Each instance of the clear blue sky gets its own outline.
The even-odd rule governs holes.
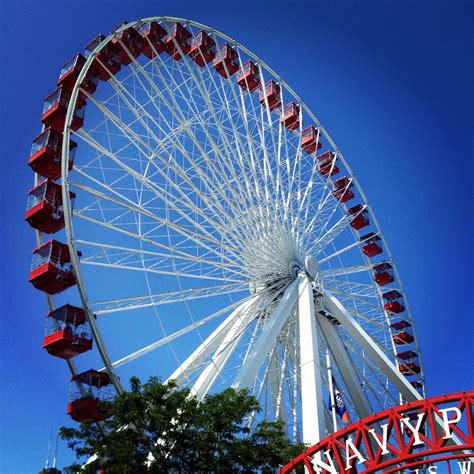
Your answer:
[[[54,88],[60,66],[98,32],[108,33],[120,20],[156,15],[180,16],[208,24],[238,40],[274,68],[297,92],[321,120],[350,163],[372,205],[395,258],[410,301],[423,354],[429,396],[474,388],[472,301],[472,236],[473,62],[473,1],[316,1],[298,2],[114,1],[70,1],[0,0],[1,105],[0,110],[2,190],[1,360],[0,473],[35,473],[43,466],[50,430],[70,422],[65,414],[69,375],[65,364],[48,356],[41,348],[46,308],[45,298],[30,287],[27,280],[34,234],[23,221],[27,192],[34,178],[26,163],[32,138],[39,132],[43,97]],[[63,445],[58,456],[60,467],[72,459]]]

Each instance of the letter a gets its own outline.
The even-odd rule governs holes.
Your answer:
[[[379,439],[374,429],[369,430],[369,433],[371,433],[373,438],[382,450],[381,454],[384,455],[389,453],[388,448],[387,450],[388,434],[388,424],[385,424],[380,426],[382,430],[382,443]]]
[[[366,461],[366,460],[362,455],[357,449],[354,444],[351,438],[350,438],[346,440],[346,470],[349,470],[352,466],[350,462],[352,459],[356,458],[358,459],[358,463],[360,464]],[[353,455],[349,455],[349,446],[354,453]]]

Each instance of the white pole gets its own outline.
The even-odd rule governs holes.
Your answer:
[[[55,446],[53,461],[53,463],[52,467],[55,468],[56,468],[57,456],[58,445],[59,437],[59,427],[58,429]]]
[[[305,276],[299,279],[298,319],[299,325],[300,368],[302,417],[302,441],[307,444],[314,445],[326,436],[325,412],[321,379],[321,369],[319,358],[318,330],[315,316],[313,291],[309,279]]]
[[[331,405],[331,409],[333,424],[333,428],[334,432],[338,431],[337,419],[336,414],[336,408],[334,388],[332,371],[331,366],[329,352],[326,348],[326,358],[328,377],[330,396]]]
[[[46,469],[50,468],[49,467],[49,463],[51,447],[52,435],[52,430],[51,430],[49,439],[48,448],[48,452],[46,461],[45,466]]]

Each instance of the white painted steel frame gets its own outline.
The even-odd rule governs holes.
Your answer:
[[[234,385],[236,387],[248,386],[254,383],[262,363],[272,349],[296,301],[293,291],[299,284],[302,295],[298,300],[299,316],[299,336],[301,341],[298,345],[299,353],[291,358],[296,365],[300,359],[301,379],[299,388],[295,377],[294,390],[301,391],[303,412],[314,412],[314,403],[316,399],[316,414],[308,415],[308,420],[316,417],[317,423],[311,427],[309,423],[303,426],[303,439],[308,441],[320,438],[324,428],[324,404],[322,400],[321,374],[320,368],[316,318],[314,314],[311,284],[306,277],[296,281],[286,291],[285,295],[270,316],[265,332],[261,332],[254,343],[253,348],[245,359]],[[78,78],[67,113],[62,152],[62,167],[63,197],[67,239],[71,254],[72,263],[83,305],[86,310],[93,334],[106,369],[110,373],[118,391],[122,390],[120,382],[114,374],[113,365],[109,358],[98,327],[91,312],[76,250],[76,242],[74,238],[71,203],[69,201],[69,171],[67,166],[69,154],[68,144],[70,133],[69,125],[71,122],[80,84],[92,62],[93,54],[87,61]],[[238,333],[239,325],[236,321],[236,315],[242,313],[238,308],[221,325],[187,360],[173,375],[180,380],[184,380],[187,368],[191,367],[198,361],[203,361],[210,352],[217,349],[215,359],[209,364],[200,377],[196,386],[196,393],[202,396],[210,389],[220,370],[225,364],[238,341],[229,337]],[[342,319],[341,324],[349,331],[353,338],[381,364],[384,375],[392,380],[400,392],[413,398],[416,392],[385,355],[352,317],[343,304],[328,292],[324,292],[324,302]],[[277,80],[297,101],[301,107],[301,115],[304,111],[318,127],[318,133],[322,133],[331,145],[338,157],[343,163],[362,198],[374,225],[379,228],[373,213],[342,155],[319,122],[281,78],[256,57],[243,47],[224,35],[197,23],[170,17],[156,17],[130,23],[118,29],[100,44],[96,51],[102,48],[120,32],[144,21],[180,21],[212,32],[214,37],[228,41],[259,64],[262,83],[264,70]],[[359,414],[367,412],[367,399],[357,380],[357,375],[353,369],[346,353],[334,327],[328,326],[328,321],[318,316],[322,334],[328,342],[334,358]],[[301,222],[312,226],[318,218],[326,218],[337,210],[325,207],[332,193],[327,184],[316,214],[310,219],[307,205],[303,217],[299,220],[297,228],[300,229]],[[115,116],[91,96],[89,98],[111,121],[116,123],[138,148],[150,149],[147,143],[129,128],[120,123]],[[262,214],[273,212],[285,219],[289,217],[292,222],[297,222],[300,217],[294,215],[290,201],[293,197],[289,193],[281,203],[277,202],[274,208],[262,206],[259,210]],[[346,229],[349,223],[347,218],[342,218],[324,233],[325,227],[321,227],[321,235],[327,238],[315,244],[315,249],[327,245],[341,232]],[[352,269],[345,268],[322,271],[321,276],[327,278],[328,288],[331,279],[341,275],[346,276],[353,272],[370,270],[372,264],[367,259],[367,265],[354,267]],[[223,162],[234,159],[243,160],[239,146],[245,149],[240,143],[235,152],[231,152],[231,144],[227,142],[223,150],[214,145],[215,152],[223,157]],[[287,151],[282,149],[282,126],[279,127],[278,143],[274,141],[275,137],[271,135],[278,160],[284,155],[283,161],[289,170],[291,165]],[[251,165],[250,174],[260,166],[266,166],[271,176],[268,153],[264,154],[264,163],[259,165],[253,155],[251,144],[249,158]],[[131,110],[135,110],[135,106],[126,95],[119,82],[112,78],[109,82],[129,105]],[[298,189],[298,195],[304,197],[300,202],[299,211],[303,212],[305,202],[313,189],[309,186],[305,189]],[[234,99],[240,96],[242,113],[246,113],[246,106],[241,93],[232,82],[230,86]],[[219,246],[225,246],[228,255],[236,255],[236,250],[232,243],[232,233],[230,239],[227,243],[218,242]],[[223,224],[218,215],[226,210],[222,207],[211,216],[206,216],[209,222]],[[284,184],[280,175],[270,177],[272,185],[279,189],[284,189]],[[243,172],[241,190],[252,188],[253,183],[248,179],[247,172]],[[260,189],[256,178],[255,195],[261,199],[268,193],[264,186]],[[338,257],[354,246],[353,244],[344,249],[337,249],[325,259]],[[191,77],[199,85],[200,70],[194,71],[187,65]],[[97,147],[92,138],[82,131],[77,134],[81,136],[93,147]],[[150,81],[151,89],[163,100],[167,100],[160,90]],[[137,208],[134,203],[120,202],[124,207],[133,207],[142,214],[146,208]],[[103,149],[101,151],[126,169],[126,165],[122,163],[112,154]],[[147,74],[134,58],[132,65],[137,68],[146,80]],[[177,113],[176,119],[182,122],[182,127],[191,135],[189,126],[184,124],[184,118]],[[219,165],[209,164],[209,169],[216,173],[223,173]],[[246,205],[235,195],[235,205],[241,209]],[[267,122],[271,122],[268,102],[263,113],[267,115]],[[209,206],[219,206],[219,198],[208,201]],[[296,159],[292,174],[294,179],[297,175],[296,165],[302,160]],[[391,256],[381,233],[377,231],[392,262]],[[106,191],[115,193],[117,202],[122,196],[111,188]],[[150,186],[135,173],[135,177],[145,186]],[[252,139],[250,130],[246,128],[246,133],[250,144]],[[138,253],[143,263],[145,252],[141,249]],[[180,199],[187,205],[191,205],[183,194]],[[395,267],[395,271],[401,290],[403,291],[400,279]],[[202,227],[203,234],[193,237],[197,239],[207,235]],[[357,288],[356,283],[348,283],[349,288]],[[248,321],[250,312],[244,313],[243,318]],[[209,243],[214,244],[212,236],[208,235]],[[207,104],[213,114],[212,101]],[[282,381],[278,381],[279,391],[281,391]],[[236,177],[229,176],[229,184]],[[112,267],[119,267],[120,263],[113,263]],[[136,113],[138,121],[145,122]],[[181,179],[186,180],[186,176],[180,173]],[[253,236],[250,232],[247,237],[251,240]],[[144,349],[136,352],[144,353],[148,351]],[[290,294],[292,305],[287,301]],[[88,242],[93,245],[105,245],[97,243]],[[151,192],[157,192],[155,188],[150,188]],[[263,143],[264,127],[261,133]],[[244,303],[242,307],[247,308],[248,303]],[[284,350],[290,351],[289,344]],[[148,213],[148,217],[158,218]],[[213,247],[208,247],[208,251],[213,251]],[[249,259],[256,256],[249,254]],[[170,90],[166,92],[172,97]],[[170,207],[174,205],[168,200]],[[180,211],[175,205],[174,210]],[[183,148],[182,153],[188,153]],[[133,173],[130,167],[127,171]],[[177,258],[174,252],[172,258]],[[236,284],[242,282],[237,279]],[[179,226],[174,229],[179,231]],[[84,174],[85,170],[79,170]],[[198,208],[195,212],[201,212]],[[275,384],[274,374],[272,378]],[[343,294],[348,295],[347,291]]]

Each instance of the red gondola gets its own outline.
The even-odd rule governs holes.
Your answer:
[[[213,62],[213,66],[216,70],[222,77],[227,78],[231,76],[237,72],[239,68],[238,53],[231,47],[226,43],[219,48],[220,49],[216,52],[216,56]]]
[[[303,149],[306,153],[311,154],[318,150],[322,147],[322,143],[319,139],[319,134],[318,130],[316,130],[314,126],[311,125],[302,130],[302,140],[301,145]]]
[[[64,216],[62,206],[62,186],[48,179],[42,182],[37,186],[31,189],[28,194],[28,198],[27,209],[25,219],[32,227],[42,232],[49,234],[56,232],[64,227]],[[75,194],[70,191],[69,195],[72,202],[75,198]]]
[[[393,339],[396,345],[401,345],[411,343],[414,341],[414,337],[406,331],[402,331],[397,333],[393,336]]]
[[[68,107],[71,95],[69,91],[61,88],[57,88],[49,95],[45,99],[43,109],[43,114],[41,120],[46,128],[50,127],[59,132],[63,132]],[[85,105],[86,105],[85,101],[78,101],[71,124],[71,129],[75,131],[82,127],[84,119]]]
[[[121,65],[119,61],[119,48],[111,41],[97,53],[92,65],[98,71],[100,80],[106,81],[119,72],[121,68]],[[105,35],[99,34],[85,46],[85,56],[87,59],[105,38]]]
[[[48,313],[46,332],[43,342],[43,347],[52,355],[59,358],[68,359],[92,349],[92,338],[87,326],[86,315],[84,309],[67,304]]]
[[[399,291],[395,290],[390,290],[390,291],[383,293],[382,296],[385,300],[390,301],[394,301],[399,299],[402,298],[402,294]]]
[[[54,294],[59,293],[76,284],[75,278],[72,269],[70,258],[69,247],[65,244],[54,240],[50,240],[37,247],[33,252],[33,257],[31,270],[29,276],[29,280],[36,288],[49,294]]]
[[[57,85],[62,88],[71,92],[82,69],[86,61],[85,57],[79,53],[77,54],[64,64],[60,72],[60,76],[57,82]],[[86,74],[81,84],[81,89],[91,94],[95,92],[99,78],[99,72],[93,67],[91,67]],[[78,95],[79,100],[84,100],[87,96],[81,92]]]
[[[30,155],[28,163],[33,170],[40,175],[51,180],[55,180],[61,176],[61,154],[63,135],[52,128],[48,128],[36,137],[33,141]],[[74,156],[77,145],[74,141],[70,140],[69,166],[70,171],[73,167]]]
[[[384,309],[389,312],[397,314],[402,313],[405,309],[405,307],[398,301],[392,301],[385,304],[384,305]]]
[[[190,49],[188,55],[198,66],[202,67],[209,63],[209,62],[213,60],[216,54],[216,44],[214,40],[205,32],[201,30],[195,36],[191,38],[190,43]]]
[[[360,241],[365,243],[362,249],[363,253],[368,257],[371,258],[382,253],[383,251],[382,247],[377,243],[380,242],[381,238],[372,232],[360,237]]]
[[[409,350],[398,354],[397,353],[397,357],[404,360],[414,359],[415,358],[419,356],[414,352],[415,351]]]
[[[394,281],[394,278],[392,272],[393,267],[390,263],[386,262],[381,262],[373,267],[374,271],[375,271],[374,276],[374,280],[379,286],[383,286]]]
[[[300,125],[300,107],[293,102],[290,102],[283,107],[283,111],[280,120],[288,130],[292,131],[297,129]]]
[[[403,305],[400,300],[402,299],[402,295],[396,290],[392,290],[385,293],[381,296],[388,302],[384,304],[384,309],[392,313],[398,314],[404,311],[405,309]]]
[[[118,54],[117,58],[121,65],[127,65],[131,63],[133,57],[138,57],[142,51],[142,45],[143,39],[139,32],[134,27],[130,27],[116,35],[118,36],[111,41],[118,49]],[[124,20],[117,28],[128,23]]]
[[[381,296],[388,302],[383,305],[386,311],[397,314],[402,313],[405,311],[405,308],[400,301],[402,299],[402,295],[396,290],[391,290]]]
[[[404,375],[408,375],[417,374],[420,372],[420,368],[417,364],[412,361],[404,364],[400,364],[399,367],[399,371]]]
[[[165,49],[168,53],[173,59],[178,60],[181,58],[181,54],[186,55],[190,50],[191,44],[190,46],[191,33],[180,23],[174,22],[168,30],[168,34],[166,36],[164,40],[165,45]]]
[[[408,321],[404,320],[400,320],[390,324],[390,327],[396,330],[399,330],[411,327],[411,325]]]
[[[259,67],[249,60],[244,63],[242,67],[237,76],[237,84],[242,88],[248,90],[252,92],[260,86],[260,82]]]
[[[333,194],[336,199],[338,199],[342,204],[354,198],[353,185],[352,180],[344,176],[333,182]]]
[[[318,164],[318,171],[326,178],[327,178],[336,174],[340,171],[336,163],[337,163],[336,154],[328,150],[320,155],[316,157]],[[318,145],[318,150],[320,147]]]
[[[259,99],[262,106],[265,106],[266,102],[268,102],[269,109],[272,111],[273,110],[281,105],[280,86],[272,80],[268,80],[265,84],[264,91],[260,95]]]
[[[153,59],[157,55],[161,54],[165,49],[164,39],[167,33],[165,29],[161,25],[156,22],[152,21],[152,22],[142,24],[140,28],[139,27],[139,32],[143,38],[142,45],[142,51],[149,59]]]
[[[73,382],[71,394],[67,412],[75,421],[82,422],[95,422],[104,420],[110,417],[112,413],[112,408],[111,381],[109,375],[105,372],[101,372],[91,369],[71,377],[71,381]],[[82,384],[82,389],[76,389],[76,384]]]
[[[366,208],[360,204],[359,204],[347,210],[349,215],[356,216],[351,220],[350,224],[354,229],[359,230],[364,227],[368,226],[370,223],[368,216],[368,212]]]

